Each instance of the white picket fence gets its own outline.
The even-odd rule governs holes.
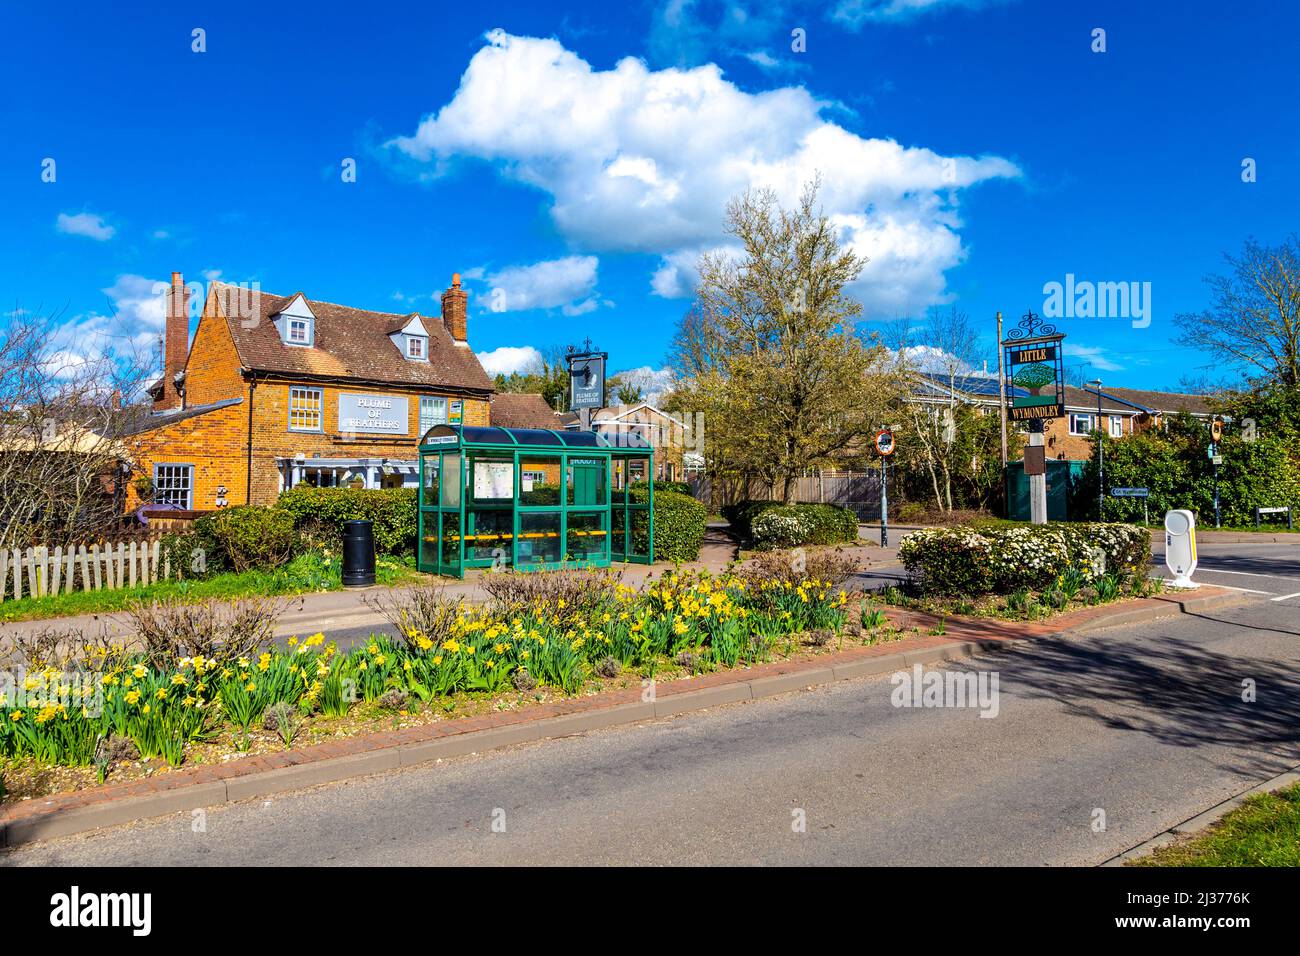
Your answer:
[[[160,555],[160,543],[156,541],[131,541],[126,542],[60,547],[37,546],[24,549],[0,550],[0,603],[7,598],[39,597],[70,593],[75,590],[88,591],[148,584],[170,577],[170,559]]]

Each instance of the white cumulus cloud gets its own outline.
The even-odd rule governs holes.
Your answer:
[[[494,350],[476,353],[478,359],[489,376],[500,374],[508,375],[515,372],[527,373],[540,370],[543,358],[540,352],[532,346],[513,347],[503,346]]]
[[[750,188],[772,188],[783,204],[793,205],[805,183],[822,174],[822,207],[841,226],[843,242],[876,259],[854,291],[869,307],[885,311],[925,306],[944,290],[944,272],[964,259],[956,197],[961,190],[990,179],[1019,177],[1019,168],[1001,157],[949,157],[884,138],[864,138],[823,117],[826,104],[798,85],[750,93],[727,81],[718,65],[653,70],[637,58],[625,58],[608,70],[597,70],[555,39],[517,37],[496,29],[470,61],[453,99],[421,121],[412,135],[393,139],[388,147],[430,176],[440,175],[459,157],[491,161],[505,177],[540,188],[551,197],[550,214],[558,230],[576,248],[595,251],[642,252],[663,257],[652,286],[658,294],[686,294],[685,257],[723,242],[722,223],[726,200]]]
[[[71,235],[78,235],[98,241],[108,241],[115,233],[116,229],[107,223],[102,216],[88,212],[74,214],[60,213],[56,220],[56,229],[60,232]]]
[[[560,308],[567,315],[577,315],[592,311],[600,305],[595,292],[599,262],[596,256],[569,256],[560,259],[543,261],[527,265],[511,266],[486,275],[484,280],[488,287],[486,307],[493,312],[514,312],[532,309]]]

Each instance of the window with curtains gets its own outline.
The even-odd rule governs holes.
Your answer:
[[[1093,427],[1093,416],[1090,414],[1081,414],[1071,413],[1069,417],[1069,431],[1070,435],[1084,436],[1088,435],[1091,431]]]

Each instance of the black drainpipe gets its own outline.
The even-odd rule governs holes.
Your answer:
[[[247,469],[246,504],[251,505],[251,493],[253,458],[253,410],[255,387],[256,383],[254,374],[250,370],[249,377],[248,437],[247,442]]]

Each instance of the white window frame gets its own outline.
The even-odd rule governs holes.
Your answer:
[[[176,504],[184,510],[193,510],[194,486],[194,467],[192,463],[160,462],[153,465],[153,503]],[[182,491],[184,501],[177,501],[174,496],[159,497],[162,469],[175,469],[176,473],[170,476],[168,480],[172,482],[182,480],[183,484],[173,484],[165,490],[169,492]]]
[[[313,323],[311,319],[302,317],[286,316],[285,335],[285,344],[297,347],[311,347],[314,339],[313,330]],[[300,324],[302,331],[302,338],[298,339],[295,335],[295,330]]]
[[[408,335],[406,342],[406,356],[409,360],[418,361],[428,361],[427,339],[423,336],[413,335]],[[418,345],[419,354],[416,354],[411,350]]]
[[[1111,438],[1119,438],[1123,436],[1123,417],[1118,415],[1110,415],[1108,418],[1108,433]]]
[[[288,392],[287,423],[287,430],[291,432],[306,433],[323,433],[323,416],[324,408],[323,389],[303,386],[289,386]],[[315,427],[296,427],[294,423],[295,404],[295,398],[306,398],[314,395],[316,402],[316,413],[317,419]]]
[[[436,425],[449,423],[449,400],[444,396],[420,396],[418,410],[418,429],[421,439],[428,430]],[[441,418],[436,411],[427,417],[425,411],[426,403],[430,404],[437,408],[438,403],[441,403]]]
[[[1093,429],[1093,420],[1096,416],[1092,413],[1070,413],[1069,418],[1069,434],[1072,436],[1088,436]],[[1087,419],[1088,425],[1081,430],[1077,426],[1078,421],[1082,419]]]

